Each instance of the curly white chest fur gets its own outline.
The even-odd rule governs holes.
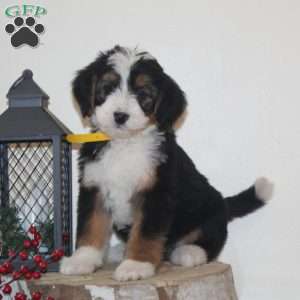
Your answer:
[[[159,146],[165,138],[154,128],[149,128],[140,134],[127,139],[112,140],[99,155],[95,161],[87,163],[83,170],[83,184],[86,186],[98,186],[104,198],[104,204],[107,209],[112,212],[114,223],[119,224],[130,224],[132,220],[132,212],[130,200],[134,194],[144,188],[146,183],[152,180],[155,175],[155,170],[158,165],[165,160],[165,156],[159,151]]]

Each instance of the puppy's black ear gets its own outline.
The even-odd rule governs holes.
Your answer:
[[[187,104],[186,99],[184,93],[173,79],[164,73],[163,75],[161,89],[161,93],[156,106],[154,114],[157,122],[160,128],[164,130],[167,130],[172,128],[174,124],[183,113],[185,110]]]
[[[72,85],[73,89],[73,94],[80,108],[83,117],[88,117],[92,115],[94,109],[95,95],[96,74],[94,71],[93,65],[89,65],[84,69],[78,71],[77,75],[73,81]]]

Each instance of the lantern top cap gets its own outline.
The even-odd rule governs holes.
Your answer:
[[[33,77],[33,72],[29,69],[25,69],[22,74],[24,79],[32,79]]]
[[[48,109],[48,95],[36,84],[32,78],[34,73],[30,70],[24,70],[21,75],[13,84],[9,90],[7,96],[9,100],[9,108],[0,115],[0,141],[35,140],[49,140],[56,136],[60,136],[61,137],[72,132],[57,118]]]
[[[9,107],[47,107],[48,103],[49,96],[39,87],[33,79],[33,71],[27,69],[22,72],[22,74],[13,84],[10,88],[8,92],[7,97],[9,100]]]

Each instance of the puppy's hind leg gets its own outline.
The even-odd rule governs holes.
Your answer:
[[[178,265],[180,265],[186,267],[191,267],[199,265],[204,264],[207,262],[207,255],[205,250],[201,247],[197,245],[191,244],[187,244],[185,245],[180,245],[175,248],[172,252],[170,256],[170,260],[173,264]]]
[[[202,236],[194,243],[205,250],[207,257],[207,262],[211,261],[217,258],[224,246],[227,238],[227,222],[225,214],[221,213],[212,217],[205,223],[201,226]]]
[[[60,268],[60,272],[68,275],[85,274],[94,272],[96,268],[102,266],[107,247],[111,234],[111,215],[104,209],[99,190],[96,188],[89,188],[81,187],[80,189],[78,209],[77,246],[76,250],[71,257],[66,257],[61,261]]]
[[[222,249],[225,243],[227,236],[227,224],[225,215],[221,214],[210,218],[207,222],[203,224],[199,230],[195,230],[194,233],[189,234],[189,237],[195,236],[195,232],[199,233],[197,237],[198,238],[180,241],[172,252],[170,256],[170,260],[173,264],[180,265],[186,267],[192,267],[198,265],[204,264],[214,259],[218,256]]]

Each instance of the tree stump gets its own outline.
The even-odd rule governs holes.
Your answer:
[[[118,282],[113,279],[113,271],[116,266],[109,266],[92,274],[79,276],[68,276],[56,273],[49,273],[44,276],[40,280],[28,282],[28,286],[31,291],[36,290],[40,290],[45,297],[49,295],[53,296],[57,300],[151,300],[237,300],[231,268],[229,265],[221,263],[216,262],[192,268],[186,268],[165,264],[160,267],[157,275],[151,278],[144,280],[125,282]]]

